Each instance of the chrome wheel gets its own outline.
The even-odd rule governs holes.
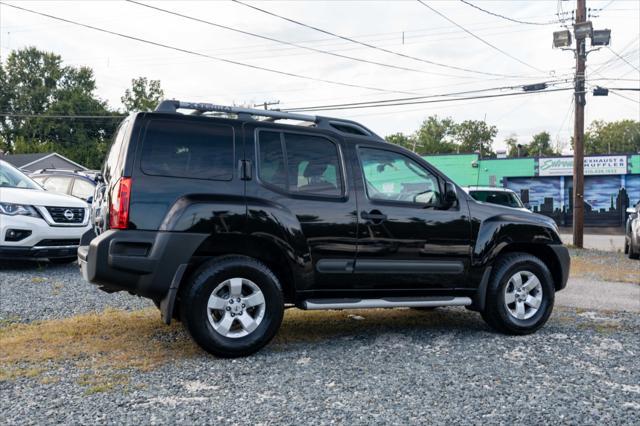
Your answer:
[[[510,278],[504,290],[504,302],[509,313],[515,318],[519,320],[526,320],[532,317],[537,313],[542,302],[543,292],[541,283],[537,276],[529,271],[519,271]]]
[[[215,331],[226,338],[238,338],[246,336],[255,330],[263,320],[265,313],[265,298],[259,287],[250,280],[243,278],[231,278],[219,284],[210,295],[207,305],[207,315],[209,322]]]

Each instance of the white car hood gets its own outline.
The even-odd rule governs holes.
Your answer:
[[[12,188],[2,187],[0,190],[0,202],[37,206],[68,207],[88,208],[88,205],[82,200],[73,196],[40,190],[34,189]]]

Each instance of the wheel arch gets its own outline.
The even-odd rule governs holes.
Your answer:
[[[526,243],[518,242],[520,243],[512,243],[505,246],[497,253],[496,259],[499,257],[509,253],[519,252],[529,254],[541,260],[546,265],[550,272],[554,283],[554,287],[557,291],[563,288],[563,273],[561,263],[553,249],[549,246],[544,244]]]

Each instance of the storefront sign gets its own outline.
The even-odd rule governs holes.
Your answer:
[[[627,173],[627,157],[624,155],[616,156],[597,156],[584,158],[584,175],[618,175]],[[573,158],[569,157],[561,158],[543,158],[539,159],[538,176],[569,176],[573,175]]]

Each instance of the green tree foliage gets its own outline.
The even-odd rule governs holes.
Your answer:
[[[498,132],[497,127],[492,125],[487,125],[487,122],[476,120],[466,120],[454,126],[455,127],[453,135],[454,139],[458,146],[460,153],[471,153],[478,152],[484,157],[496,156],[492,149],[493,140]]]
[[[559,154],[551,145],[551,138],[549,133],[545,131],[533,135],[532,141],[528,144],[527,149],[529,156],[554,156]]]
[[[507,152],[508,157],[512,157],[515,158],[519,156],[524,156],[525,151],[523,146],[520,149],[520,153],[518,152],[518,148],[519,142],[516,134],[512,134],[504,140],[506,144],[508,153]]]
[[[142,111],[153,111],[164,97],[164,93],[160,85],[160,80],[149,80],[143,76],[132,80],[132,85],[131,89],[126,89],[125,93],[121,100],[127,112]]]
[[[398,145],[410,150],[415,150],[415,140],[412,136],[408,136],[400,132],[393,134],[384,137],[389,142]]]
[[[456,145],[452,142],[451,138],[454,134],[456,126],[454,121],[450,118],[440,119],[437,115],[433,115],[424,120],[414,136],[416,143],[416,150],[420,155],[441,154],[453,153],[457,151]]]
[[[4,151],[18,153],[56,151],[79,163],[91,168],[99,168],[105,155],[107,145],[119,123],[118,114],[109,110],[105,102],[95,97],[93,93],[96,87],[93,72],[90,68],[63,66],[61,57],[55,54],[41,51],[33,47],[11,52],[5,63],[0,65],[0,105],[4,113],[0,122],[0,143]],[[101,116],[115,116],[102,119],[84,119],[79,117],[74,119],[47,117],[56,115]]]
[[[608,123],[600,120],[594,120],[585,134],[584,146],[586,155],[596,154],[640,152],[640,122],[632,120],[621,120]]]

